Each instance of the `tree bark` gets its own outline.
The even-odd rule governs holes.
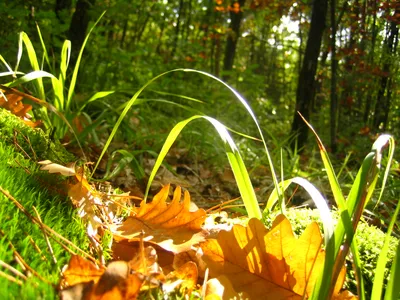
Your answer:
[[[171,54],[172,60],[174,56],[177,48],[180,32],[180,26],[183,13],[184,4],[183,0],[180,0],[179,3],[178,15],[176,23],[175,32],[173,43],[173,46],[171,52]]]
[[[375,107],[374,119],[373,126],[375,130],[379,130],[381,125],[383,125],[383,129],[385,129],[387,125],[389,111],[391,103],[390,104],[391,93],[390,86],[392,74],[391,73],[392,65],[392,61],[395,56],[397,45],[398,45],[399,29],[395,21],[394,20],[390,22],[390,30],[384,46],[385,50],[383,54],[384,58],[383,74],[381,77],[380,86]],[[397,8],[393,15],[395,16],[400,14],[400,8]]]
[[[230,19],[231,21],[229,30],[227,40],[225,51],[224,64],[223,70],[228,72],[232,70],[233,66],[237,43],[240,36],[240,27],[243,16],[242,8],[245,4],[245,0],[241,0],[237,1],[233,1],[230,7],[231,8],[230,13]],[[226,80],[229,79],[229,74],[225,74],[222,79]],[[235,3],[239,5],[239,11],[235,11]]]
[[[77,55],[79,52],[85,39],[88,26],[90,19],[89,14],[90,8],[94,5],[96,0],[77,0],[75,11],[72,17],[71,23],[69,28],[68,37],[71,42],[72,46],[72,52],[71,59],[73,63],[76,59]]]
[[[331,42],[331,92],[330,99],[331,97],[330,110],[330,142],[331,150],[334,154],[337,150],[337,143],[336,139],[337,129],[337,107],[338,109],[337,100],[336,85],[337,79],[337,75],[338,61],[336,55],[336,20],[335,16],[336,8],[336,0],[331,0],[330,12],[331,26],[331,35],[332,33]]]
[[[311,104],[315,95],[315,77],[318,64],[318,59],[320,51],[323,34],[326,26],[327,4],[328,4],[327,0],[315,0],[313,5],[310,28],[301,70],[299,77],[296,95],[296,103],[291,133],[292,132],[296,137],[291,145],[294,150],[297,145],[297,150],[302,151],[307,140],[308,132],[308,128],[299,115],[298,112],[302,114],[306,120],[309,120],[311,116]]]

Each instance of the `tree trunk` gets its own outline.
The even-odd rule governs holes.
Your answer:
[[[240,27],[243,16],[242,8],[245,4],[245,0],[238,0],[240,1],[235,1],[231,4],[230,9],[230,30],[229,28],[225,51],[224,64],[223,70],[228,72],[232,70],[233,66],[236,49],[237,43],[240,36]],[[229,79],[229,75],[225,74],[222,79],[226,80]],[[235,7],[238,3],[239,8],[237,11],[237,6]]]
[[[336,6],[336,0],[331,0],[330,12],[331,26],[332,31],[331,44],[331,93],[330,97],[331,102],[330,107],[330,142],[331,150],[334,154],[337,150],[337,143],[336,139],[337,129],[337,96],[336,89],[337,73],[338,61],[336,55],[336,20],[335,16]]]
[[[307,140],[308,128],[301,118],[298,113],[299,112],[303,115],[305,119],[309,120],[311,115],[310,105],[315,95],[314,91],[315,85],[315,78],[323,34],[326,25],[327,5],[328,4],[327,0],[315,0],[313,5],[310,28],[309,34],[303,59],[303,62],[299,77],[296,95],[296,104],[292,126],[292,134],[297,135],[292,145],[293,150],[297,144],[297,149],[301,151]]]
[[[96,0],[78,0],[76,4],[75,12],[73,14],[68,34],[68,37],[71,42],[72,46],[72,53],[71,57],[72,63],[75,61],[85,39],[88,26],[90,20],[89,15],[89,11],[94,4]]]
[[[184,2],[183,0],[180,0],[179,4],[178,15],[176,23],[175,32],[173,43],[173,46],[171,52],[171,57],[173,60],[173,58],[175,54],[179,38],[180,32],[180,28],[181,20],[183,12]]]
[[[381,76],[380,87],[378,94],[377,101],[375,107],[374,119],[373,126],[375,130],[379,130],[380,126],[383,125],[383,128],[386,128],[388,119],[388,114],[390,107],[390,95],[391,97],[390,84],[391,78],[393,75],[391,74],[392,62],[395,56],[396,50],[398,43],[399,28],[394,20],[390,22],[390,30],[384,46],[385,50],[383,54],[384,58],[383,75]],[[393,15],[395,16],[400,14],[400,8],[397,8]]]

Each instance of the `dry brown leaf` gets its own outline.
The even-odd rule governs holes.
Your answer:
[[[200,278],[204,278],[205,273],[207,266],[203,260],[202,257],[202,253],[201,249],[196,250],[198,251],[192,250],[190,250],[186,252],[178,253],[178,254],[174,256],[173,263],[173,267],[175,270],[180,268],[182,266],[188,262],[194,262],[197,266],[198,271],[198,275]]]
[[[163,286],[164,292],[167,288],[168,291],[168,286],[174,287],[170,289],[172,290],[179,286],[181,290],[186,290],[186,293],[190,295],[192,291],[195,287],[197,283],[198,277],[198,271],[197,266],[194,262],[190,261],[179,267],[177,270],[176,270],[168,274],[166,277],[167,282]]]
[[[204,259],[208,266],[212,277],[225,276],[229,279],[236,292],[245,292],[253,299],[259,299],[267,297],[271,299],[301,299],[304,293],[307,299],[312,292],[316,280],[322,271],[325,256],[325,252],[320,248],[322,240],[318,225],[314,223],[310,224],[299,239],[295,238],[290,223],[284,216],[280,215],[275,220],[272,228],[269,232],[262,222],[256,219],[251,219],[246,227],[239,225],[234,225],[231,231],[221,231],[216,239],[211,239],[200,244],[204,254]],[[339,291],[344,282],[345,270],[344,267],[335,287],[335,291]]]
[[[178,253],[190,250],[191,246],[203,240],[208,233],[200,228],[206,217],[206,213],[202,208],[192,212],[190,210],[190,194],[185,190],[183,203],[180,202],[181,198],[181,187],[176,187],[173,198],[171,202],[167,203],[169,188],[168,184],[155,196],[152,202],[148,203],[142,201],[139,208],[134,208],[132,214],[123,223],[114,230],[114,240],[118,242],[126,240],[133,242],[140,241],[139,234],[144,231],[144,241],[151,243],[156,244],[165,249],[174,253]]]
[[[91,299],[89,300],[110,299],[136,299],[142,287],[144,282],[146,282],[146,288],[159,287],[164,278],[162,271],[157,262],[157,255],[153,247],[149,247],[142,249],[136,255],[130,262],[120,261],[111,262],[106,269],[103,267],[97,267],[92,263],[81,257],[77,256],[72,257],[69,264],[63,273],[63,277],[60,284],[61,289],[60,293],[61,299],[65,300],[70,299],[78,300]]]
[[[34,122],[30,121],[31,117],[28,113],[32,108],[32,106],[27,104],[23,104],[22,100],[25,98],[21,96],[13,93],[9,91],[7,92],[3,90],[0,89],[0,107],[2,107],[6,109],[12,113],[13,114],[21,118],[27,125],[31,127],[36,127],[42,122],[38,121]]]
[[[97,282],[105,271],[105,268],[101,266],[97,266],[92,262],[82,257],[77,255],[73,255],[70,260],[68,265],[62,273],[62,279],[60,283],[60,287],[66,287],[75,285],[79,283],[83,283],[92,281]]]
[[[43,166],[39,169],[42,170],[46,170],[50,173],[58,173],[65,176],[72,176],[76,175],[75,168],[75,164],[74,164],[71,166],[65,166],[51,162],[50,160],[43,160],[45,161],[40,161],[37,163]]]

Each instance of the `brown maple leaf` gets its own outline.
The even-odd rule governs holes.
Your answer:
[[[275,220],[271,230],[267,230],[262,222],[256,219],[251,219],[246,227],[239,225],[234,225],[231,231],[221,231],[216,239],[210,239],[200,244],[204,254],[203,258],[210,270],[211,276],[219,278],[223,276],[229,279],[236,292],[244,292],[252,299],[302,299],[303,294],[307,299],[311,294],[316,281],[323,269],[325,257],[325,252],[321,249],[322,239],[318,225],[314,222],[310,224],[298,239],[294,236],[290,223],[284,216],[280,215]],[[345,275],[344,267],[335,286],[335,295],[337,295],[343,284]]]
[[[133,209],[131,214],[122,224],[114,229],[114,240],[118,242],[124,241],[135,242],[141,240],[139,235],[143,232],[145,241],[151,243],[156,244],[166,250],[174,253],[178,253],[190,250],[191,246],[204,240],[207,233],[201,227],[206,217],[206,213],[202,208],[195,211],[190,211],[190,194],[185,190],[183,202],[181,204],[181,187],[176,187],[173,198],[171,202],[167,202],[169,190],[169,185],[166,185],[154,198],[152,202],[148,203],[142,201],[139,207]]]

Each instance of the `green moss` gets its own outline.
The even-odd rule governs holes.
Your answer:
[[[37,156],[38,160],[50,160],[59,163],[64,163],[74,161],[75,159],[73,155],[66,151],[59,141],[52,141],[49,137],[41,128],[32,128],[26,125],[21,119],[10,113],[7,110],[0,108],[0,140],[4,143],[10,145],[14,144],[22,153],[24,151],[33,158]]]
[[[385,233],[373,226],[368,225],[366,222],[361,221],[356,232],[356,237],[361,261],[363,262],[362,272],[365,283],[366,296],[368,300],[370,294],[371,294],[375,270],[378,258],[384,242],[385,237]],[[289,209],[286,215],[292,226],[294,232],[298,237],[312,221],[316,221],[319,225],[322,232],[322,223],[320,219],[319,211],[305,208],[306,209]],[[357,295],[357,283],[355,278],[355,274],[352,268],[352,261],[348,258],[346,259],[347,273],[345,287]],[[394,257],[396,252],[396,248],[399,241],[395,237],[391,237],[391,241],[388,256],[388,262],[386,266],[384,286],[386,286],[387,280]],[[275,217],[280,213],[274,212],[269,215],[265,215],[263,220],[267,227],[270,228]],[[335,220],[338,220],[338,216],[337,211],[331,211]]]
[[[60,191],[55,189],[58,177],[41,171],[36,163],[26,158],[22,151],[12,143],[13,127],[20,133],[28,137],[37,154],[44,155],[41,159],[47,158],[56,161],[60,157],[67,158],[72,156],[65,153],[65,149],[51,150],[58,144],[46,145],[48,139],[43,131],[26,127],[23,123],[0,110],[0,186],[6,190],[24,206],[31,214],[35,215],[32,206],[36,207],[44,223],[82,249],[88,250],[89,242],[85,233],[85,229],[70,202]],[[10,240],[17,250],[30,266],[42,276],[53,284],[46,284],[33,276],[20,287],[16,284],[0,276],[0,299],[52,299],[56,297],[53,285],[57,284],[60,275],[59,270],[68,262],[70,257],[69,253],[58,244],[50,239],[58,265],[54,264],[41,230],[29,219],[6,197],[0,193],[0,242],[0,260],[22,271],[16,262],[9,246]],[[18,144],[25,149],[29,150],[29,144],[23,138],[18,140]],[[33,240],[42,253],[37,251],[32,243]]]

